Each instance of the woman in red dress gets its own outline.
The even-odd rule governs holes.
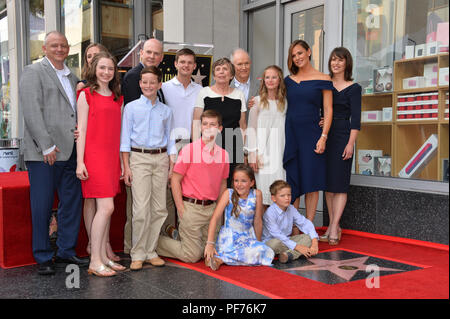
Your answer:
[[[91,67],[87,74],[87,86],[80,92],[77,103],[78,123],[79,136],[77,140],[77,168],[76,173],[82,184],[83,198],[95,198],[97,210],[91,225],[91,258],[88,273],[100,276],[114,276],[119,271],[126,270],[123,266],[109,259],[107,255],[107,231],[114,208],[114,196],[121,191],[119,182],[121,174],[120,155],[120,143],[121,111],[123,104],[123,98],[120,94],[120,86],[116,60],[109,52],[99,52],[91,62]]]

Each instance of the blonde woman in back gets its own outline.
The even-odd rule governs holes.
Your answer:
[[[250,109],[246,143],[247,141],[246,150],[249,155],[248,160],[255,173],[256,183],[256,187],[262,191],[263,197],[263,203],[266,209],[272,202],[269,187],[275,180],[286,180],[286,174],[282,164],[285,142],[285,117],[287,108],[286,93],[282,70],[277,66],[271,65],[264,70],[261,84],[258,96],[254,99],[255,105]]]

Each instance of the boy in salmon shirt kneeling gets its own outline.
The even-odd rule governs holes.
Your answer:
[[[157,250],[158,255],[179,259],[184,262],[195,263],[202,258],[207,239],[208,226],[216,205],[216,201],[227,188],[226,182],[229,174],[229,154],[215,143],[217,134],[222,130],[222,116],[214,110],[207,110],[201,114],[201,138],[183,147],[174,166],[171,182],[171,187],[179,219],[179,232],[180,240],[176,240],[164,235],[160,235]]]

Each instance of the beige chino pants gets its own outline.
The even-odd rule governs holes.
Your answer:
[[[166,205],[168,212],[168,216],[162,228],[161,235],[167,234],[165,232],[166,227],[170,225],[175,227],[176,229],[177,227],[176,216],[176,206],[173,197],[172,192],[170,187],[168,187],[167,190],[167,194]],[[175,164],[178,157],[178,154],[182,148],[186,145],[188,145],[190,141],[188,140],[182,140],[175,144],[175,146],[177,150],[177,154],[175,160]]]
[[[178,259],[184,262],[194,263],[200,260],[203,256],[208,234],[208,226],[216,205],[215,203],[207,206],[204,206],[183,201],[185,209],[182,218],[179,218],[179,229],[180,240],[175,240],[166,236],[160,236],[157,248],[158,255]],[[215,235],[216,238],[220,225],[218,225]]]
[[[130,152],[130,166],[133,176],[131,189],[133,202],[132,213],[132,247],[130,253],[132,261],[140,260],[141,261],[157,257],[156,248],[161,228],[168,214],[166,207],[166,195],[169,164],[168,153],[153,154],[134,152]]]
[[[299,258],[302,254],[295,250],[292,250],[283,244],[281,240],[274,238],[264,243],[271,248],[275,253],[277,255],[284,252],[288,252],[292,253],[294,260]],[[309,235],[304,234],[300,234],[300,235],[291,236],[290,239],[298,244],[302,246],[311,247],[312,241]]]

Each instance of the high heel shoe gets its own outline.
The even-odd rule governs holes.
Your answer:
[[[111,260],[109,260],[106,265],[110,268],[115,271],[122,271],[126,270],[126,267],[123,266]]]
[[[328,240],[328,235],[324,234],[320,236],[319,237],[319,241],[322,242],[327,242]]]
[[[334,246],[338,245],[341,239],[342,231],[343,230],[339,230],[338,233],[338,238],[332,238],[328,236],[328,244],[332,246]]]
[[[98,267],[94,269],[90,268],[88,270],[88,274],[90,275],[94,275],[100,277],[111,277],[117,275],[117,273],[104,265],[105,264],[103,264]],[[113,272],[110,272],[111,271]]]

